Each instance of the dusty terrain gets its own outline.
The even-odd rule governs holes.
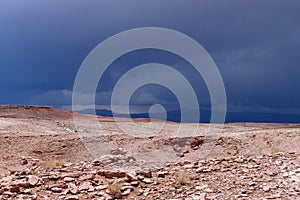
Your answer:
[[[197,126],[197,132],[193,135],[187,134],[182,135],[174,134],[178,128],[178,123],[154,121],[150,124],[148,119],[138,119],[134,125],[126,119],[116,119],[120,125],[116,124],[113,118],[105,117],[98,117],[76,114],[47,107],[13,106],[1,106],[0,111],[0,135],[1,139],[0,150],[0,199],[111,199],[115,198],[132,199],[282,199],[300,199],[300,124],[234,123],[225,125],[220,133],[214,137],[206,134],[208,124],[184,124],[184,131],[189,132]],[[205,157],[201,157],[204,147],[211,145]],[[161,130],[156,134],[152,135],[144,130]],[[127,130],[132,130],[132,134],[122,130],[120,124],[124,125]],[[95,120],[101,122],[101,127],[95,127]],[[78,123],[74,125],[74,116]]]

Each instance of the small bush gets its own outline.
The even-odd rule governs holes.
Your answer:
[[[118,183],[109,184],[107,188],[110,194],[116,196],[120,195],[121,193],[121,188],[123,187],[123,183],[121,182],[116,182]]]
[[[64,162],[62,161],[53,161],[45,160],[47,161],[43,161],[40,166],[43,168],[47,169],[51,169],[56,167],[60,167],[64,165]]]
[[[191,178],[189,174],[181,174],[177,176],[175,180],[175,184],[176,186],[191,185]]]
[[[272,155],[273,154],[280,153],[286,153],[286,151],[282,149],[276,147],[272,147],[271,150]]]

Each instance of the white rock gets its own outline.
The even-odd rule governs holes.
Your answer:
[[[38,177],[31,175],[28,176],[28,181],[31,186],[33,186],[37,184],[39,180]]]
[[[200,200],[206,200],[207,198],[207,194],[205,193],[201,193],[200,196]]]
[[[78,193],[78,189],[76,185],[72,183],[70,183],[69,185],[68,183],[68,188],[72,194],[77,194]]]
[[[266,192],[269,192],[270,191],[270,187],[266,186],[265,185],[262,189]]]
[[[65,177],[64,180],[66,182],[70,182],[74,181],[74,178],[69,177]]]
[[[124,196],[126,196],[130,194],[131,190],[132,189],[127,189],[121,194]]]
[[[142,181],[147,184],[153,183],[152,182],[152,180],[148,178],[144,178]]]
[[[77,196],[69,196],[64,199],[66,200],[79,200],[79,197]]]
[[[58,187],[52,187],[51,190],[53,192],[57,192],[58,193],[62,192],[62,188]]]
[[[85,190],[89,190],[89,189],[91,185],[91,183],[89,182],[84,182],[79,186],[78,190],[79,188],[79,191]]]
[[[94,188],[98,191],[107,189],[107,186],[105,185],[99,185],[101,186],[97,186]]]

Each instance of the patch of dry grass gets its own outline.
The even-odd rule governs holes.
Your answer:
[[[272,147],[271,150],[272,155],[273,154],[282,153],[286,153],[286,151],[280,148],[276,147]]]
[[[46,169],[51,169],[57,167],[62,167],[65,163],[62,161],[54,161],[44,160],[46,161],[41,161],[43,162],[39,165],[43,168]]]
[[[175,186],[191,185],[192,183],[191,178],[189,174],[182,174],[178,175],[175,179]]]
[[[114,196],[117,196],[121,194],[121,188],[123,187],[123,183],[121,182],[116,182],[118,183],[113,183],[108,185],[107,188],[110,194]]]

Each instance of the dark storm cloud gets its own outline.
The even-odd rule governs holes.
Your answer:
[[[149,26],[155,26],[169,28],[185,33],[202,44],[215,61],[223,77],[227,93],[229,108],[235,111],[248,111],[252,109],[268,111],[288,112],[300,109],[300,93],[298,88],[299,82],[300,64],[300,24],[299,1],[282,1],[276,0],[254,1],[178,1],[174,0],[156,1],[83,1],[70,0],[58,1],[7,1],[0,1],[0,64],[1,68],[0,81],[1,103],[36,104],[43,104],[60,106],[72,104],[70,96],[76,73],[82,61],[91,50],[102,41],[115,34],[128,29]],[[175,66],[182,63],[168,63]],[[107,75],[106,81],[113,78]],[[151,97],[157,101],[159,96]]]

